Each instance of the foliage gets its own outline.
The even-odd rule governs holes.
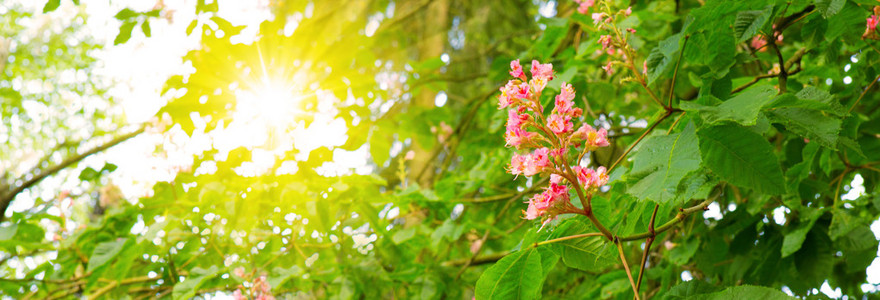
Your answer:
[[[18,202],[24,189],[63,195],[39,198],[31,209],[15,212],[5,209],[0,229],[2,259],[0,293],[11,298],[188,298],[222,294],[248,298],[493,298],[683,299],[784,298],[812,295],[825,283],[850,297],[875,296],[877,288],[867,278],[867,268],[877,256],[878,242],[870,227],[880,214],[877,188],[880,159],[880,100],[874,90],[880,75],[877,36],[868,19],[879,13],[874,0],[790,1],[658,1],[629,5],[630,1],[386,1],[272,1],[269,19],[253,29],[222,18],[220,3],[199,0],[186,32],[200,43],[182,58],[193,71],[169,77],[162,94],[172,99],[156,113],[156,121],[95,148],[88,142],[55,145],[60,140],[85,140],[121,130],[123,122],[118,115],[84,107],[72,115],[91,121],[76,129],[63,113],[41,119],[33,117],[36,103],[64,113],[67,99],[52,91],[62,90],[112,106],[113,100],[96,100],[108,87],[80,82],[33,91],[15,82],[50,80],[60,69],[91,70],[97,62],[87,52],[99,47],[87,40],[72,46],[64,42],[82,29],[72,24],[33,41],[14,20],[39,13],[11,7],[0,30],[15,41],[0,77],[4,145],[1,152],[4,180],[0,195]],[[144,198],[114,201],[106,177],[119,171],[112,163],[73,174],[60,171],[142,132],[212,141],[168,181],[158,181]],[[169,10],[159,5],[148,12],[125,7],[113,15],[121,27],[112,44],[130,44],[132,31],[153,39],[157,18],[168,17]],[[69,195],[29,180],[54,176],[79,179],[91,194]],[[224,145],[220,136],[235,128],[255,129],[247,135],[265,136],[262,143]],[[301,133],[336,122],[346,129],[341,141]],[[350,153],[365,153],[366,170],[335,168]],[[67,196],[81,208],[77,215],[59,214],[50,209]],[[285,98],[248,120],[242,112],[280,94]],[[552,75],[541,68],[516,72],[513,61],[552,63]],[[49,158],[45,164],[14,165],[29,151]],[[517,168],[516,157],[534,162],[546,146],[545,161],[532,169]],[[540,195],[550,193],[565,205],[536,208]],[[52,0],[41,8],[43,13],[80,4]],[[498,102],[518,102],[522,110],[498,110]],[[607,131],[607,144],[586,138]],[[531,136],[531,140],[510,143],[512,134]],[[249,30],[256,32],[253,42],[240,42]],[[42,43],[59,53],[41,56]],[[563,147],[568,154],[546,156]],[[563,109],[570,102],[581,111]]]

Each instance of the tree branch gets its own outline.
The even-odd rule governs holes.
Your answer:
[[[15,187],[0,197],[0,223],[5,219],[5,213],[11,203],[18,194],[31,187],[42,180],[68,167],[81,161],[87,157],[115,146],[144,132],[146,125],[141,125],[138,129],[133,132],[117,137],[103,144],[88,150],[85,152],[68,158],[56,165],[46,169],[40,170],[31,179],[24,180],[24,175],[17,180],[23,181],[21,185]]]
[[[723,189],[719,188],[715,193],[715,194],[709,197],[699,204],[689,208],[681,209],[677,215],[671,220],[657,228],[652,232],[647,232],[619,238],[620,241],[632,241],[647,238],[666,231],[683,220],[689,215],[697,211],[705,210],[707,206],[716,200],[720,196]]]

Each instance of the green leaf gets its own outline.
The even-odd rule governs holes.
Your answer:
[[[821,210],[806,208],[800,211],[801,215],[799,224],[792,230],[785,234],[781,250],[781,254],[783,258],[787,257],[801,249],[802,245],[806,238],[807,234],[812,228],[818,218],[823,214]]]
[[[542,278],[537,278],[536,274],[543,274],[541,260],[541,256],[535,248],[516,252],[506,256],[484,272],[480,277],[476,285],[476,299],[535,299],[539,296]]]
[[[684,242],[677,245],[672,249],[668,252],[668,256],[669,261],[676,265],[683,265],[689,262],[694,255],[698,249],[700,244],[700,240],[695,238],[691,238]]]
[[[646,60],[648,77],[648,84],[653,83],[658,78],[666,72],[669,67],[675,63],[679,49],[679,42],[681,38],[681,34],[675,34],[660,42],[658,46],[652,50]]]
[[[60,5],[60,0],[50,0],[44,5],[42,13],[47,13],[56,10]]]
[[[417,227],[410,227],[398,231],[393,234],[392,236],[392,240],[395,244],[399,244],[404,242],[410,239],[415,235]]]
[[[785,94],[778,97],[770,104],[766,107],[770,109],[788,107],[813,109],[823,111],[833,115],[842,117],[847,114],[846,109],[827,91],[814,87],[806,87],[794,95]]]
[[[533,53],[540,59],[545,60],[553,55],[555,51],[568,33],[569,27],[567,18],[558,18],[554,19],[546,19],[547,26],[542,35],[534,44],[533,49]]]
[[[613,250],[608,248],[613,246],[606,242],[606,238],[599,236],[589,237],[565,240],[560,242],[554,243],[552,245],[562,257],[563,262],[566,266],[592,272],[596,272],[615,264],[617,262],[615,254]],[[588,224],[578,218],[569,218],[562,222],[553,233],[552,238],[556,238],[594,232]]]
[[[699,114],[703,120],[710,124],[714,124],[726,121],[736,122],[745,126],[751,126],[756,125],[759,113],[763,106],[767,104],[777,93],[774,87],[769,85],[760,85],[743,91],[735,97],[731,98],[716,106],[706,106],[691,102],[682,102],[681,105],[682,110],[699,112]]]
[[[787,295],[779,290],[761,286],[742,285],[742,286],[731,287],[716,293],[698,295],[690,299],[710,300],[745,299],[777,300],[784,300],[795,299],[795,298]]]
[[[847,0],[815,0],[814,2],[817,10],[821,13],[824,18],[828,18],[838,13],[843,7]]]
[[[654,136],[645,140],[633,158],[634,162],[630,177],[639,178],[637,182],[628,188],[628,192],[642,200],[651,200],[663,204],[673,201],[675,205],[690,199],[680,199],[676,197],[677,188],[681,180],[690,172],[699,169],[701,160],[694,123],[689,123],[682,132],[663,136]]]
[[[97,245],[89,259],[87,270],[90,272],[112,261],[126,245],[128,239],[124,238],[114,241],[104,242]]]
[[[781,108],[772,111],[770,118],[772,122],[784,125],[786,129],[798,135],[816,142],[825,147],[832,149],[837,149],[838,140],[841,123],[840,119],[828,116],[816,110],[800,108]]]
[[[114,40],[114,45],[116,45],[121,44],[126,42],[130,39],[131,35],[131,32],[136,24],[136,22],[131,21],[127,21],[120,27],[120,31],[119,33]]]
[[[16,233],[18,228],[18,224],[11,224],[10,226],[0,227],[0,241],[10,240],[14,237]]]
[[[698,295],[711,293],[719,291],[719,287],[710,284],[701,280],[692,280],[683,282],[673,287],[663,295],[667,299],[689,299]]]
[[[212,265],[208,270],[197,267],[193,268],[190,276],[174,285],[172,295],[174,299],[188,299],[193,297],[206,280],[213,278],[221,271],[216,265]]]
[[[830,238],[835,241],[839,238],[848,234],[853,230],[858,227],[863,225],[860,219],[856,217],[851,215],[847,210],[841,209],[833,209],[833,215],[829,231]]]
[[[151,30],[149,22],[149,20],[143,20],[145,21],[141,24],[141,28],[143,32],[146,37],[151,37]]]
[[[121,10],[114,16],[117,20],[124,21],[125,21],[138,15],[138,13],[128,8],[125,8]]]
[[[769,142],[760,135],[740,126],[730,124],[705,128],[698,131],[703,162],[711,170],[725,180],[736,185],[750,188],[763,193],[777,195],[786,192],[781,168]]]
[[[186,31],[187,36],[192,34],[192,33],[198,24],[198,19],[195,19],[187,26]]]
[[[815,228],[809,232],[801,250],[794,254],[794,260],[798,278],[800,283],[806,286],[813,287],[820,285],[832,272],[835,263],[834,256],[834,250],[832,247],[832,242],[828,236],[821,230]]]
[[[734,24],[734,32],[737,39],[737,43],[741,43],[758,34],[770,18],[772,14],[773,5],[768,5],[762,10],[740,11],[737,15]]]

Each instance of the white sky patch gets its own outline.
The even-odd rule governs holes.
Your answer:
[[[853,200],[857,199],[865,194],[864,179],[861,175],[857,173],[849,185],[849,191],[841,197],[844,200]]]
[[[716,202],[712,202],[707,208],[709,209],[703,213],[703,217],[706,219],[710,219],[720,220],[723,216],[720,211],[720,207]]]
[[[826,295],[831,298],[839,298],[842,296],[842,292],[840,288],[839,287],[834,289],[833,290],[826,279],[821,286],[820,291]]]

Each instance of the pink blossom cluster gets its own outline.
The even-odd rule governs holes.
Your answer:
[[[880,15],[880,6],[875,6],[873,10],[873,14],[867,18],[866,23],[866,28],[865,32],[862,37],[862,39],[867,38],[872,38],[876,39],[876,29],[879,22],[880,24],[880,17],[877,16]]]
[[[768,36],[762,35],[758,35],[753,37],[749,45],[758,52],[762,52],[767,51],[765,47],[767,43]],[[776,37],[776,44],[778,45],[782,44],[784,38],[781,32],[778,31],[774,31],[773,35]],[[772,27],[775,30],[776,28],[775,23]]]
[[[260,275],[253,279],[252,286],[249,288],[239,285],[232,295],[235,300],[246,300],[250,299],[259,300],[275,300],[275,297],[271,295],[271,286],[268,284],[266,275]],[[232,272],[237,276],[243,278],[247,276],[243,267],[238,267]],[[243,294],[242,290],[246,291]]]
[[[577,11],[581,14],[587,14],[589,10],[589,8],[593,6],[595,4],[595,0],[575,0],[575,1],[578,5]]]
[[[612,57],[602,68],[609,76],[614,74],[614,59],[627,60],[626,53],[622,48],[626,48],[626,37],[621,34],[616,28],[607,33],[609,34],[600,35],[597,43],[602,45],[602,49],[597,51],[597,55],[604,53]],[[597,25],[597,29],[604,30],[609,26],[613,27],[617,16],[629,17],[632,13],[632,7],[627,8],[613,13],[609,11],[592,13],[591,16],[594,25]],[[634,28],[626,28],[624,32],[635,35],[636,31]]]
[[[515,77],[500,89],[499,102],[499,109],[508,109],[505,137],[507,146],[522,150],[533,149],[525,154],[514,153],[507,171],[514,175],[532,176],[541,174],[550,175],[551,181],[544,191],[533,196],[528,202],[528,209],[524,211],[526,219],[541,218],[545,221],[550,220],[563,213],[581,213],[579,209],[573,206],[570,201],[569,191],[572,187],[581,189],[590,195],[608,182],[608,176],[605,168],[592,169],[579,166],[575,163],[573,168],[568,161],[575,159],[566,155],[570,153],[579,153],[575,162],[579,162],[583,155],[598,148],[609,146],[606,128],[597,129],[585,123],[576,128],[574,123],[582,117],[583,111],[574,105],[575,91],[571,84],[562,82],[559,93],[554,97],[554,107],[548,116],[544,115],[545,110],[539,99],[547,84],[554,76],[552,64],[542,64],[533,59],[530,70],[531,80],[525,73],[518,59],[510,62],[510,76]]]

